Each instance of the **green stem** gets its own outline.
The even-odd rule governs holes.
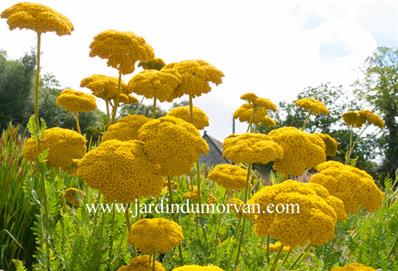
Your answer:
[[[351,158],[352,153],[356,145],[359,141],[362,135],[369,125],[370,124],[367,124],[358,135],[356,139],[352,142],[353,133],[352,126],[350,126],[350,137],[349,148],[348,155],[347,155],[345,164],[348,164]]]
[[[106,107],[107,119],[107,125],[111,124],[110,123],[110,114],[109,101],[107,100],[105,100]]]
[[[312,115],[311,112],[308,112],[308,114],[305,120],[304,121],[302,129],[304,131],[305,130],[311,116]]]
[[[305,249],[298,255],[296,259],[293,263],[287,270],[292,270],[294,268],[304,255],[309,249],[311,245],[311,243],[309,243]]]
[[[152,271],[155,271],[156,255],[156,253],[155,251],[152,257],[153,258],[152,263]]]
[[[79,120],[78,112],[74,112],[73,114],[75,119],[77,131],[81,134],[81,130]]]
[[[193,99],[191,95],[189,95],[189,103],[190,111],[191,123],[193,124],[194,119],[193,110]]]
[[[243,221],[240,238],[238,244],[237,256],[235,262],[235,271],[237,267],[238,266],[241,248],[242,245],[245,228],[246,222],[246,217],[242,212],[243,217]],[[248,166],[246,180],[246,184],[244,198],[244,203],[246,204],[248,196],[248,190],[250,177],[252,164],[249,164]]]
[[[155,96],[153,99],[153,107],[152,112],[153,110],[152,114],[154,119],[156,119],[156,104],[157,100]]]
[[[112,208],[112,213],[111,230],[110,237],[109,252],[108,269],[108,270],[112,270],[111,267],[112,269],[113,255],[113,237],[115,222],[115,208]]]
[[[115,102],[113,107],[112,110],[112,115],[111,122],[113,123],[115,121],[118,107],[119,107],[120,96],[121,88],[121,77],[122,75],[120,71],[119,70],[118,83],[118,95],[115,97],[114,102]]]
[[[252,112],[248,125],[246,132],[252,132],[252,126],[253,122],[256,109],[254,105],[252,105]]]
[[[270,237],[271,236],[267,235],[267,245],[266,252],[267,264],[271,263],[270,262],[270,252],[269,254],[270,250]]]
[[[216,232],[215,234],[214,241],[216,252],[217,250],[219,230],[221,222],[222,217],[222,213],[218,213],[216,228]],[[225,188],[224,198],[223,196],[222,204],[225,204],[228,194],[228,192]]]
[[[37,53],[36,58],[37,56],[36,65],[36,74],[35,87],[34,94],[35,118],[37,129],[38,130],[40,130],[39,111],[39,96],[40,76],[40,62],[41,42],[41,33],[39,32],[37,32]]]
[[[283,244],[282,244],[278,251],[276,256],[271,267],[270,271],[275,271],[275,270],[277,266],[278,261],[284,246]]]
[[[44,214],[44,224],[45,230],[44,232],[46,252],[47,266],[47,270],[49,271],[51,270],[50,265],[50,240],[49,236],[47,236],[49,233],[49,215],[48,202],[45,184],[44,174],[42,170],[43,169],[39,169],[40,177],[40,181],[42,193],[43,200]]]
[[[282,268],[287,261],[289,257],[292,250],[290,249],[289,249],[281,264]]]
[[[127,207],[125,211],[126,226],[127,226],[129,234],[131,229],[131,224],[129,212],[130,202],[127,206]]]

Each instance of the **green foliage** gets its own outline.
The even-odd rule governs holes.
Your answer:
[[[33,79],[35,68],[35,57],[33,53],[26,54],[19,60],[8,60],[5,51],[0,51],[0,131],[6,128],[7,124],[11,121],[16,124],[21,124],[26,123],[27,119],[31,114],[33,110],[32,95],[33,83]]]
[[[132,104],[124,105],[121,107],[120,116],[124,116],[132,114],[139,114],[144,115],[148,117],[152,117],[153,115],[153,107],[142,103],[144,101],[140,101],[142,102],[138,104]],[[159,117],[166,115],[166,113],[160,106],[156,106],[156,116]]]

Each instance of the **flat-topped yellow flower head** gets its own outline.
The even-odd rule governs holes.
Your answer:
[[[152,196],[158,196],[161,192],[163,187],[164,181],[163,177],[154,173],[152,164],[145,156],[143,142],[135,140],[126,141],[112,140],[108,140],[89,152],[78,162],[77,175],[91,187],[98,190],[104,195],[106,200],[124,203],[131,202],[141,197]]]
[[[138,139],[138,132],[141,127],[151,119],[143,115],[129,115],[119,119],[116,123],[110,125],[104,133],[102,137],[102,142],[113,139],[116,139],[121,141],[125,141]]]
[[[271,131],[268,136],[282,147],[284,154],[282,159],[279,159],[274,163],[273,168],[277,171],[285,175],[298,176],[304,173],[305,170],[313,168],[326,160],[326,145],[320,137],[316,135],[307,133],[294,127],[283,127]]]
[[[241,190],[245,188],[247,171],[239,166],[235,165],[225,164],[219,164],[212,169],[208,176],[209,179],[224,187],[225,189],[230,190]]]
[[[255,101],[257,98],[258,100],[258,96],[254,93],[250,92],[246,93],[245,93],[240,96],[240,99],[244,100],[248,102],[252,102],[251,103]]]
[[[145,70],[160,70],[166,65],[162,58],[154,58],[148,61],[144,62],[141,61],[138,65],[138,66],[143,68]]]
[[[191,122],[190,107],[188,106],[180,106],[178,107],[173,108],[166,114],[170,116],[171,116],[185,120],[185,121],[193,124],[196,128],[200,130],[203,129],[209,125],[209,120],[205,112],[199,108],[194,106],[193,109],[193,123]]]
[[[269,137],[267,135],[255,133],[245,133],[243,134],[233,134],[228,137],[224,140],[223,147],[223,156],[237,163],[241,162],[246,163],[259,163],[266,164],[270,162],[278,159],[282,159],[283,155],[283,151],[282,147],[275,142]]]
[[[95,110],[96,108],[96,102],[95,97],[89,94],[71,89],[65,89],[57,96],[56,101],[57,106],[61,107],[66,110],[72,112],[90,112]]]
[[[186,94],[194,97],[201,96],[202,94],[210,92],[211,90],[210,82],[217,85],[222,83],[222,78],[224,75],[222,72],[212,65],[202,60],[187,60],[179,62],[168,64],[162,68],[162,71],[169,72],[178,72],[181,76],[181,83],[177,87],[174,94],[174,98],[180,97]]]
[[[151,219],[141,219],[139,220],[131,226],[131,230],[129,234],[128,240],[130,244],[141,251],[146,254],[162,253],[166,253],[168,252],[181,243],[184,238],[182,229],[180,225],[173,221],[162,218],[153,218]]]
[[[143,125],[139,131],[138,138],[145,143],[146,154],[153,164],[153,166],[162,176],[179,176],[190,171],[193,164],[199,157],[200,155],[208,152],[209,148],[205,140],[200,135],[195,126],[181,119],[170,116],[166,116],[149,121]]]
[[[153,271],[152,266],[153,268],[153,264],[152,260],[149,255],[140,255],[142,256],[137,256],[133,258],[129,261],[127,265],[122,266],[116,271]],[[159,261],[155,261],[154,271],[166,271],[166,270]]]
[[[172,271],[224,271],[224,270],[216,266],[212,265],[205,266],[193,265],[183,265],[185,266],[178,267],[173,269]]]
[[[254,114],[252,117],[253,111],[253,107],[250,103],[246,103],[242,105],[234,112],[234,119],[238,119],[242,122],[250,122],[256,125],[262,124],[263,125],[267,127],[275,127],[276,125],[276,121],[267,115],[267,110],[262,108],[254,110]]]
[[[376,114],[368,110],[360,110],[356,111],[349,111],[344,113],[342,117],[345,123],[350,126],[358,128],[362,127],[365,123],[369,125],[373,125],[383,129],[384,125],[384,121]]]
[[[366,266],[362,264],[358,263],[351,263],[341,267],[334,267],[329,271],[377,271],[377,270],[369,266]]]
[[[346,213],[356,213],[362,208],[363,208],[369,211],[374,211],[381,207],[384,198],[384,194],[376,185],[372,177],[363,170],[334,161],[328,161],[317,166],[318,173],[314,174],[310,179],[310,182],[319,184],[325,187],[330,194],[340,199],[344,202]]]
[[[329,114],[329,111],[325,104],[318,100],[310,98],[303,98],[301,99],[300,99],[295,102],[297,106],[298,106],[305,109],[306,110],[311,113],[320,115],[321,114]]]
[[[181,81],[181,77],[174,73],[167,72],[155,70],[144,70],[136,75],[129,81],[128,86],[129,91],[136,93],[143,96],[148,99],[155,98],[162,102],[167,101],[171,102],[174,97],[174,92],[178,85]]]
[[[44,132],[39,145],[39,150],[35,139],[31,138],[25,142],[23,151],[25,160],[37,161],[38,151],[41,152],[48,148],[47,165],[53,167],[58,167],[66,170],[74,165],[74,159],[79,159],[83,157],[86,152],[86,138],[80,134],[72,130],[57,127],[53,128],[49,128]]]
[[[253,105],[257,107],[262,109],[267,110],[277,111],[277,107],[270,99],[266,98],[261,98],[259,97],[253,101]]]
[[[326,155],[329,156],[333,157],[336,156],[338,146],[338,142],[332,137],[330,135],[321,133],[318,133],[314,135],[316,135],[320,137],[323,141],[325,143],[326,149]]]
[[[91,90],[93,95],[99,98],[101,98],[107,101],[115,99],[118,95],[118,78],[105,75],[98,74],[94,74],[82,80],[80,84],[81,87],[85,87]],[[121,93],[128,94],[127,86],[125,82],[121,81]]]
[[[295,181],[289,180],[279,184],[268,186],[263,188],[253,195],[252,199],[249,200],[249,204],[256,206],[260,214],[255,213],[254,220],[254,228],[257,235],[262,237],[268,235],[276,239],[285,245],[292,247],[305,245],[309,242],[314,245],[319,245],[324,244],[331,240],[335,237],[335,227],[337,220],[337,216],[334,210],[323,197],[319,196],[315,190],[306,184]],[[270,209],[270,202],[274,206],[282,205],[290,210],[282,212]],[[286,207],[288,203],[290,207]]]
[[[129,74],[134,71],[136,62],[141,61],[148,61],[154,58],[154,52],[152,47],[141,37],[132,32],[125,32],[113,30],[107,30],[96,35],[90,46],[90,57],[94,57],[97,56],[104,59],[107,59],[108,66],[115,68],[122,74]]]
[[[68,18],[62,14],[47,6],[41,4],[25,2],[21,2],[16,4],[5,10],[1,13],[0,17],[6,19],[10,29],[11,30],[18,28],[23,29],[29,29],[34,31],[38,33],[53,32],[60,36],[65,35],[70,35],[74,28],[72,24]]]

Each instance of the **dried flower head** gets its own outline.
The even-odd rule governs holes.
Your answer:
[[[94,111],[96,108],[96,102],[95,97],[89,94],[71,89],[65,89],[57,96],[56,101],[57,106],[61,107],[68,111],[73,112],[87,112]]]
[[[242,134],[233,134],[228,137],[224,140],[223,147],[223,154],[226,158],[238,163],[240,162],[247,163],[259,163],[266,164],[277,159],[281,159],[283,155],[282,147],[275,142],[268,136],[263,134],[251,133],[246,133]]]
[[[209,125],[209,120],[205,112],[199,108],[194,106],[193,109],[193,123],[191,122],[190,107],[188,106],[181,106],[173,108],[167,113],[167,115],[182,119],[187,122],[192,123],[196,128],[200,130],[203,129]]]
[[[181,243],[184,238],[182,229],[180,225],[173,221],[168,220],[163,218],[154,218],[150,219],[141,219],[132,225],[128,240],[130,244],[137,248],[145,254],[164,253],[168,252]]]
[[[34,31],[38,33],[53,32],[60,36],[65,35],[70,35],[74,28],[72,24],[68,18],[62,14],[47,6],[41,4],[25,2],[21,2],[16,4],[5,10],[1,13],[0,17],[6,19],[10,29],[11,30],[18,28],[23,29],[29,29]]]
[[[86,138],[80,134],[72,130],[56,127],[45,130],[42,137],[38,149],[37,142],[32,138],[28,139],[25,143],[23,148],[24,158],[28,160],[35,161],[37,160],[38,153],[42,152],[43,150],[48,149],[47,164],[52,167],[58,167],[66,170],[74,165],[74,159],[80,159],[86,154]]]
[[[96,35],[93,41],[90,45],[90,57],[98,56],[98,57],[109,60],[107,61],[108,66],[118,69],[121,74],[131,74],[135,69],[135,63],[139,61],[148,61],[154,58],[153,48],[141,37],[131,32],[125,32],[113,30],[107,30]]]
[[[136,140],[125,141],[113,140],[108,140],[89,152],[78,162],[77,175],[87,183],[91,187],[98,190],[105,196],[106,200],[127,203],[139,198],[149,196],[158,196],[161,192],[163,187],[164,181],[163,177],[154,173],[152,163],[146,157],[144,153],[144,143]]]

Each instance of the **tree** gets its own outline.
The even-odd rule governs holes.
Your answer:
[[[24,56],[19,60],[8,60],[5,52],[0,50],[0,132],[6,127],[9,122],[16,124],[26,123],[33,109],[32,96],[33,82],[33,78],[35,70],[35,56],[31,53]]]
[[[398,49],[384,47],[380,47],[365,61],[364,78],[356,83],[358,87],[357,93],[359,97],[364,97],[384,119],[385,123],[385,128],[380,141],[383,148],[383,152],[382,175],[387,175],[394,176],[398,166]]]
[[[138,103],[140,104],[133,104],[123,105],[121,109],[120,116],[124,116],[132,114],[140,114],[152,118],[153,114],[152,115],[153,110],[152,106],[149,106],[142,103]],[[161,117],[165,115],[166,115],[166,113],[160,106],[156,106],[156,117]]]
[[[329,134],[339,142],[339,146],[337,154],[333,159],[344,162],[345,160],[345,155],[349,141],[349,131],[343,122],[341,117],[343,113],[352,110],[356,110],[362,108],[363,104],[358,102],[353,95],[349,95],[343,90],[342,86],[333,86],[328,83],[313,87],[309,87],[300,92],[297,96],[296,100],[301,98],[310,97],[322,101],[328,107],[330,114],[311,117],[306,130],[310,132],[325,133]],[[362,137],[354,151],[352,157],[357,158],[357,166],[373,173],[375,173],[377,166],[372,160],[376,158],[379,145],[375,134],[367,134],[366,137]],[[303,109],[299,108],[293,103],[281,102],[279,105],[279,109],[275,116],[278,126],[275,128],[286,126],[291,126],[299,128],[303,127],[303,122],[307,114]],[[267,131],[262,126],[262,131]]]

